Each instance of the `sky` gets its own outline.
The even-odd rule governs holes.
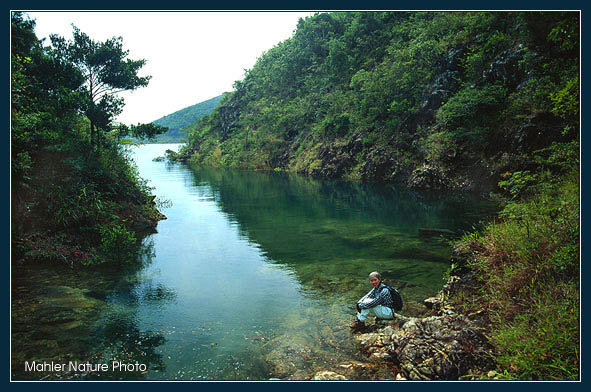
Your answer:
[[[95,41],[102,41],[115,36],[123,37],[123,48],[129,50],[129,59],[146,59],[147,63],[140,71],[139,76],[152,75],[149,85],[131,92],[120,93],[125,100],[125,107],[117,120],[126,124],[147,123],[166,115],[232,90],[233,81],[242,79],[246,70],[251,68],[262,54],[280,42],[291,37],[296,28],[298,20],[314,14],[314,12],[26,12],[35,21],[37,38],[48,38],[53,33],[72,39],[72,23]]]

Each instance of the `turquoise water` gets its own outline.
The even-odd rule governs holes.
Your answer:
[[[223,170],[152,161],[177,145],[144,145],[132,151],[141,175],[148,180],[159,200],[169,207],[161,209],[167,217],[143,243],[147,250],[142,268],[117,272],[92,271],[79,273],[76,277],[56,274],[57,284],[41,270],[38,279],[49,279],[58,288],[31,294],[55,297],[54,302],[33,304],[41,313],[64,312],[60,320],[53,319],[51,331],[41,332],[42,316],[29,320],[36,328],[17,333],[17,338],[27,342],[12,362],[35,356],[42,359],[88,359],[97,363],[115,359],[146,364],[146,371],[93,373],[79,377],[91,379],[192,380],[219,380],[304,379],[317,371],[353,360],[364,360],[355,345],[348,326],[354,315],[354,302],[371,288],[366,276],[375,269],[383,273],[385,279],[399,288],[407,304],[402,313],[422,312],[421,300],[441,289],[450,254],[448,242],[439,238],[420,238],[419,227],[448,229],[458,233],[471,229],[492,207],[466,195],[442,195],[403,191],[395,187],[313,179],[284,173]]]

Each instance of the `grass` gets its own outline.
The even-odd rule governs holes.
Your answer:
[[[502,221],[490,223],[482,233],[465,236],[460,245],[471,250],[468,266],[477,272],[479,283],[475,293],[461,292],[452,299],[461,310],[472,311],[478,308],[486,310],[490,321],[490,335],[501,377],[510,380],[576,380],[580,379],[579,324],[580,317],[579,246],[579,196],[578,171],[574,171],[559,180],[543,180],[539,182],[533,195],[522,201],[508,203],[501,215]],[[469,305],[466,299],[475,295],[477,300]]]

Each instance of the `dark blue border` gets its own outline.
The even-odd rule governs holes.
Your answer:
[[[585,254],[586,232],[583,223],[588,214],[583,206],[585,198],[589,174],[584,171],[589,160],[585,155],[589,137],[585,137],[584,125],[588,106],[583,99],[588,85],[584,72],[589,48],[588,37],[584,35],[586,11],[583,1],[538,2],[540,3],[500,0],[493,2],[478,3],[474,1],[460,1],[448,2],[417,0],[410,2],[378,1],[312,1],[308,0],[281,2],[259,1],[243,2],[195,2],[172,0],[162,2],[103,0],[99,2],[23,0],[25,1],[9,1],[4,16],[8,22],[8,27],[4,26],[4,33],[9,35],[10,27],[9,10],[246,10],[289,10],[300,11],[386,9],[439,10],[581,10],[582,32],[581,78],[582,82],[581,101],[581,271],[585,270],[584,258]],[[418,382],[398,383],[384,382],[320,383],[316,382],[238,383],[200,383],[199,388],[240,388],[245,387],[291,389],[329,389],[350,390],[370,387],[421,390],[440,388],[491,390],[555,387],[576,390],[583,389],[584,385],[589,384],[585,370],[588,361],[581,356],[581,383],[544,382],[540,383],[488,382],[432,382],[424,383]],[[8,86],[3,95],[3,104],[6,128],[6,139],[4,161],[7,166],[3,171],[5,189],[2,195],[8,208],[2,215],[7,228],[4,242],[8,283],[6,291],[10,291],[10,145],[9,118],[10,65],[9,60],[10,40],[5,36],[3,46],[6,56],[2,66]],[[6,314],[8,319],[3,324],[6,349],[3,353],[6,386],[12,389],[37,388],[44,389],[50,387],[80,389],[117,388],[133,388],[137,386],[126,383],[22,383],[10,383],[10,292],[8,293]],[[196,385],[191,383],[143,383],[141,388],[158,389],[166,389],[170,387],[195,389]],[[588,294],[582,289],[582,302],[581,311],[582,329],[581,353],[587,353],[586,340],[583,335],[586,311],[588,307]],[[582,274],[581,288],[585,280]]]

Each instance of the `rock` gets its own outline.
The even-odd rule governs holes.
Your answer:
[[[429,297],[424,300],[423,303],[426,307],[433,310],[437,310],[441,309],[442,304],[441,300],[437,297]]]
[[[274,375],[281,378],[292,376],[296,370],[304,367],[305,358],[310,356],[311,352],[310,348],[296,342],[285,340],[275,341],[275,347],[266,357],[266,362],[270,365],[273,376]]]
[[[324,381],[329,380],[346,380],[348,379],[344,376],[340,374],[330,371],[320,371],[315,374],[312,378],[312,380],[320,380]]]
[[[369,358],[373,361],[384,361],[389,360],[391,359],[391,355],[389,353],[385,352],[375,352],[371,354]]]
[[[407,181],[407,184],[410,188],[426,190],[444,190],[449,188],[450,184],[450,180],[445,172],[440,168],[431,164],[425,164],[413,170]]]
[[[526,76],[519,66],[519,64],[525,54],[525,50],[523,45],[519,45],[517,49],[509,49],[503,52],[490,64],[489,69],[484,71],[482,80],[490,82],[499,81],[504,85],[511,88],[515,88]]]
[[[380,335],[375,333],[363,333],[365,334],[361,334],[357,339],[362,345],[370,347],[381,343],[378,343],[380,338]]]

